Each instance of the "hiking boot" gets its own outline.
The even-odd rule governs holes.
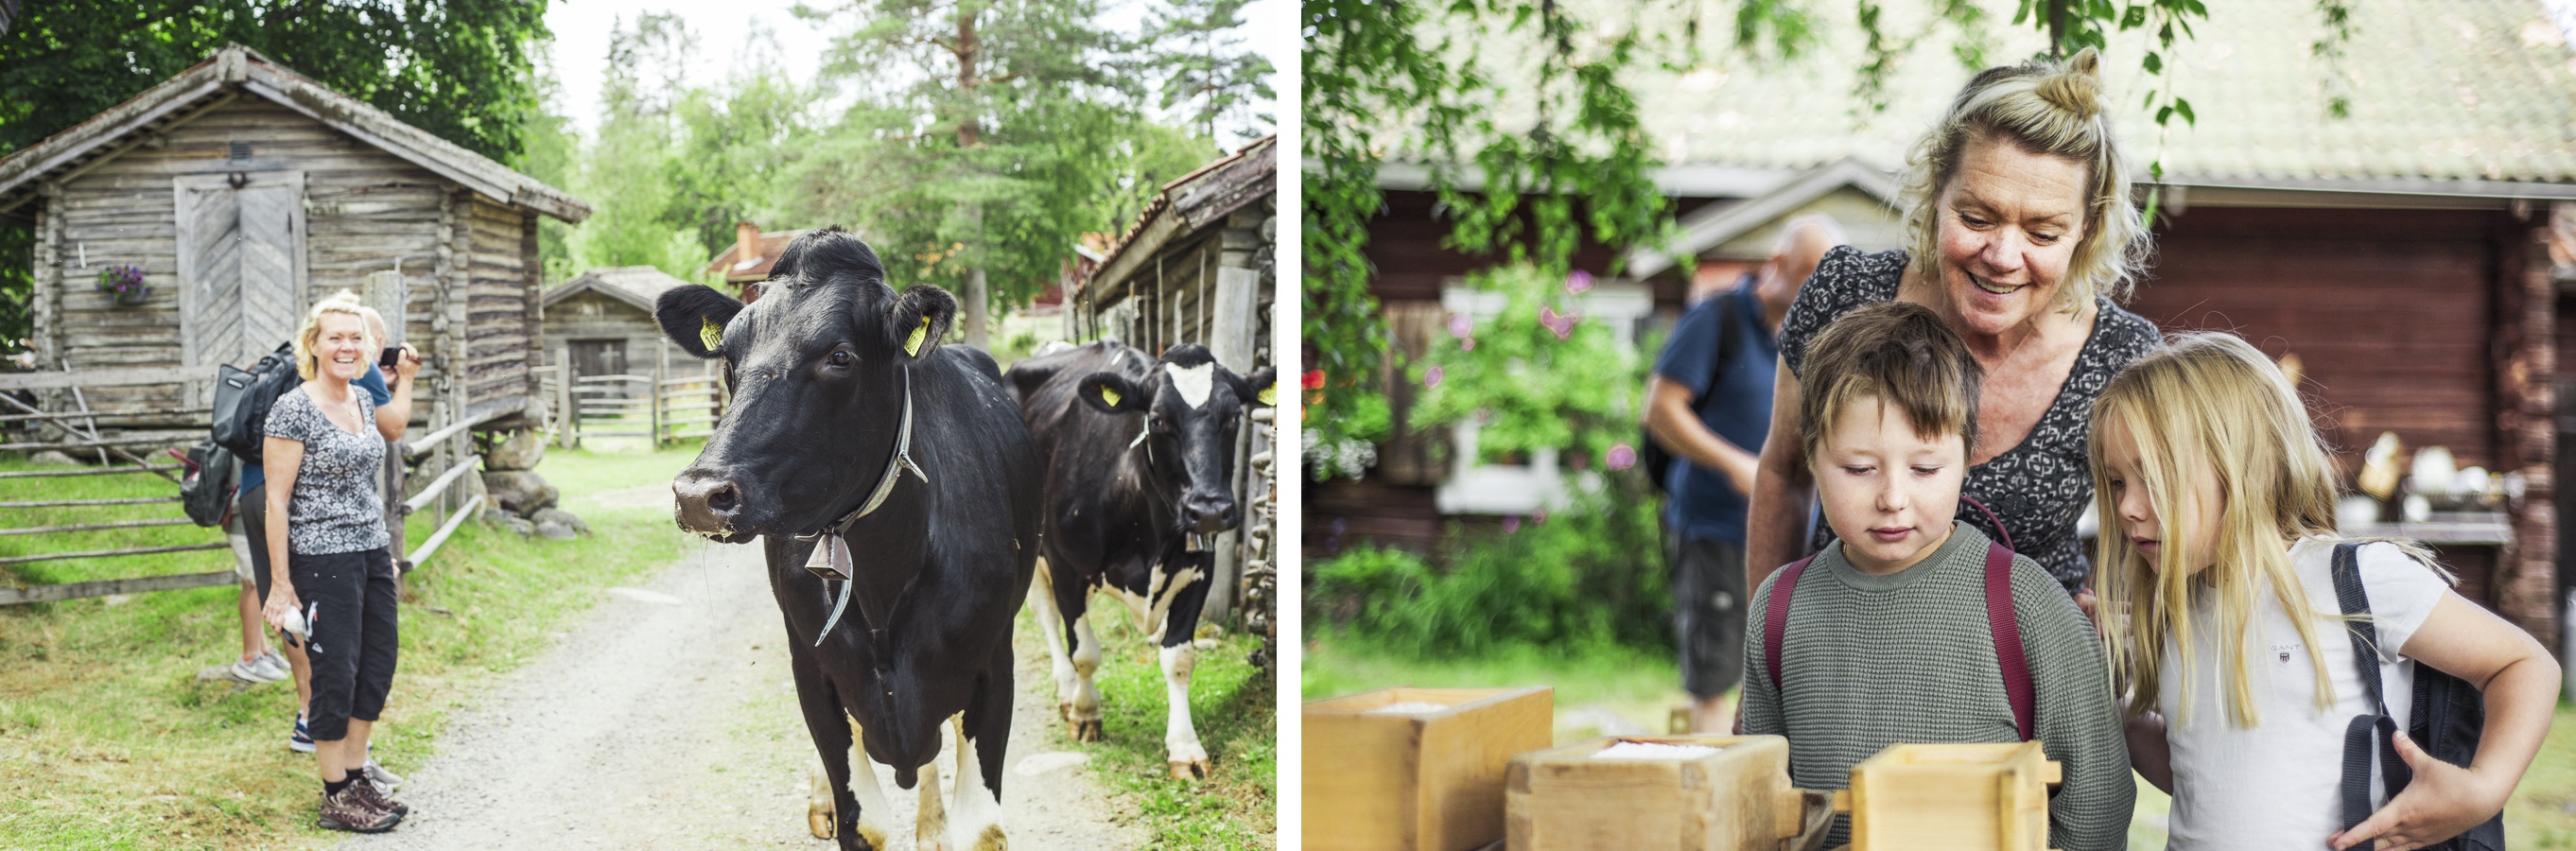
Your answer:
[[[400,822],[402,817],[394,812],[376,805],[377,799],[364,782],[353,782],[336,794],[324,794],[321,799],[318,826],[325,829],[348,831],[362,833],[377,833],[391,829]]]
[[[317,747],[314,740],[310,737],[307,720],[300,714],[296,719],[290,736],[289,745],[291,750],[304,753],[312,753],[316,751]]]
[[[376,809],[390,812],[399,818],[407,818],[411,811],[408,805],[394,799],[390,796],[390,789],[373,782],[372,778],[362,776],[350,786],[350,791],[360,793],[366,804]]]
[[[382,791],[389,794],[400,786],[404,782],[402,778],[383,768],[380,763],[370,756],[365,763],[362,770],[366,777]]]

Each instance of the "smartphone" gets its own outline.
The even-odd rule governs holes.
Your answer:
[[[383,349],[379,359],[379,366],[382,371],[391,372],[396,366],[401,356],[400,346],[388,346]]]

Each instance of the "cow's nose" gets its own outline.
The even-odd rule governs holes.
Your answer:
[[[731,480],[703,473],[685,472],[673,482],[676,505],[676,520],[684,530],[703,533],[730,532],[731,519],[740,506],[740,491]]]
[[[1228,495],[1192,495],[1184,501],[1186,517],[1193,531],[1203,534],[1214,534],[1236,527],[1238,520],[1238,513],[1234,500]]]

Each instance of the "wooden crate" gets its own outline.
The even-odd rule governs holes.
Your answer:
[[[1517,757],[1512,762],[1507,788],[1508,849],[1515,851],[1606,848],[1699,851],[1773,851],[1801,832],[1803,801],[1788,777],[1788,740],[1777,736],[1729,736],[1608,737]],[[1719,751],[1691,758],[1665,759],[1608,759],[1594,756],[1620,742],[1720,747]]]
[[[2043,851],[2048,839],[2048,786],[2061,782],[2061,765],[2046,759],[2040,742],[1994,744],[1896,744],[1852,768],[1850,787],[1835,796],[1835,809],[1852,813],[1850,851]]]
[[[1514,689],[1439,689],[1395,688],[1306,703],[1302,713],[1302,847],[1322,851],[1469,851],[1504,838],[1505,773],[1512,756],[1550,746],[1553,727],[1552,689],[1537,687]],[[1390,706],[1431,703],[1444,708],[1421,712],[1386,712]]]

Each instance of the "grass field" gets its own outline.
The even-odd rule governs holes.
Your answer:
[[[0,848],[312,848],[339,838],[312,827],[314,759],[283,747],[295,711],[293,691],[285,683],[248,689],[196,680],[198,669],[232,660],[238,653],[237,585],[0,608],[0,715]],[[590,524],[595,536],[564,543],[525,538],[469,522],[408,582],[401,668],[376,738],[376,754],[392,770],[404,772],[426,757],[445,719],[487,679],[548,644],[545,635],[598,599],[597,588],[630,579],[675,557],[682,539],[670,533],[667,508],[603,507],[568,495],[565,506]],[[588,494],[665,480],[689,460],[692,450],[606,454],[555,450],[538,471],[566,494]],[[229,552],[201,552],[39,563],[0,569],[0,581],[36,584],[227,569]],[[109,532],[0,537],[0,556],[221,541],[217,530],[177,526]],[[176,487],[147,474],[122,476],[0,480],[0,502],[171,495]],[[180,516],[177,504],[47,509],[0,509],[0,526],[18,527]],[[408,529],[413,546],[434,530],[434,515],[414,515]],[[23,462],[7,461],[0,470],[31,469]]]
[[[1368,652],[1358,641],[1329,636],[1307,641],[1300,697],[1310,700],[1393,686],[1480,687],[1552,686],[1557,708],[1556,739],[1561,745],[1619,731],[1606,728],[1625,723],[1635,730],[1659,732],[1668,729],[1672,709],[1686,703],[1672,659],[1621,648],[1599,648],[1567,652],[1527,648],[1485,659],[1423,661],[1393,658]],[[2508,838],[2517,848],[2576,849],[2576,709],[2562,704],[2543,749],[2513,796],[2506,813]],[[2169,798],[2141,779],[2130,835],[2131,851],[2162,851]]]
[[[1048,746],[1090,752],[1089,769],[1150,832],[1155,849],[1236,849],[1276,847],[1276,741],[1275,680],[1271,673],[1253,668],[1246,660],[1258,644],[1257,638],[1232,633],[1218,638],[1216,648],[1198,650],[1189,700],[1194,725],[1211,758],[1213,776],[1196,782],[1171,779],[1167,773],[1162,740],[1168,703],[1154,643],[1132,625],[1125,608],[1104,595],[1096,598],[1090,611],[1104,645],[1103,662],[1094,682],[1103,695],[1103,739],[1093,743],[1071,743],[1060,724],[1053,727]],[[1035,630],[1026,609],[1020,619],[1022,629]]]

